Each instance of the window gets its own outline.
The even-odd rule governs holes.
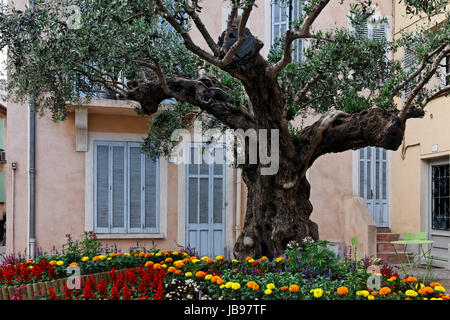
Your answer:
[[[450,231],[450,206],[449,202],[450,196],[450,165],[448,164],[431,165],[431,228],[434,230],[441,230]]]
[[[159,233],[159,167],[158,160],[154,161],[140,152],[140,144],[132,142],[94,141],[94,230],[98,233]]]
[[[272,29],[272,46],[276,39],[283,37],[286,31],[290,27],[291,23],[299,19],[302,13],[301,8],[301,0],[292,0],[287,3],[276,3],[272,4],[272,17],[271,21]],[[292,46],[293,50],[292,54],[293,62],[299,62],[302,60],[303,44],[303,39],[298,39],[293,42]]]
[[[418,61],[416,54],[411,50],[405,47],[403,49],[403,68],[405,72],[410,72],[411,69]],[[407,84],[402,94],[402,100],[404,104],[409,94],[413,88],[414,87],[414,83],[410,82],[411,83]],[[414,49],[414,44],[413,47]]]

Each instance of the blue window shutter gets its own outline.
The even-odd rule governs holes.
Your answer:
[[[149,157],[145,157],[145,174],[144,203],[145,203],[144,210],[144,231],[147,232],[155,232],[155,233],[159,231],[159,179],[158,160],[153,160]]]
[[[95,143],[94,146],[94,212],[95,222],[94,224],[96,232],[103,233],[110,232],[110,222],[109,218],[110,214],[110,147],[108,143]]]
[[[139,143],[128,143],[128,184],[129,188],[128,195],[129,228],[129,231],[134,233],[143,231],[142,207],[143,195],[142,197],[143,189],[143,174],[142,157]]]
[[[112,198],[112,233],[122,233],[126,231],[126,225],[127,197],[126,188],[127,184],[126,175],[126,142],[114,142],[111,149],[112,155],[112,170],[111,174],[112,178],[112,188],[111,192]]]

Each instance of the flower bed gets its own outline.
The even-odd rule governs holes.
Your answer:
[[[264,256],[257,259],[248,256],[244,261],[230,260],[221,255],[214,258],[197,256],[181,251],[155,250],[125,253],[115,252],[91,257],[83,256],[77,261],[68,262],[67,257],[41,257],[39,261],[30,260],[0,268],[0,287],[13,287],[46,280],[61,279],[65,274],[65,269],[68,265],[77,266],[84,275],[101,272],[105,276],[90,277],[84,276],[80,290],[70,290],[60,282],[58,286],[47,286],[43,297],[33,297],[39,299],[98,299],[105,300],[124,299],[216,299],[277,300],[281,299],[322,300],[436,300],[449,300],[450,296],[445,294],[446,291],[439,282],[422,283],[412,276],[401,277],[389,266],[376,259],[362,259],[358,261],[336,258],[332,252],[327,249],[324,241],[307,241],[304,245],[290,244],[284,255],[271,260]],[[121,272],[115,272],[119,269],[125,269]]]

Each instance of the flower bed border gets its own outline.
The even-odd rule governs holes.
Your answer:
[[[42,296],[48,294],[49,288],[52,288],[56,294],[64,293],[64,288],[67,281],[69,277],[49,281],[32,283],[19,286],[12,286],[8,287],[0,288],[0,301],[11,300],[15,296],[23,294],[21,300],[33,300],[37,297]],[[110,271],[92,274],[88,274],[80,276],[82,283],[86,283],[87,280],[92,276],[94,280],[96,285],[103,279],[109,283],[110,281]],[[120,270],[116,270],[116,273],[123,273],[128,269],[122,269]]]

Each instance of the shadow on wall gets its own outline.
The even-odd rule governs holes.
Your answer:
[[[5,246],[6,240],[6,212],[3,212],[3,213],[0,220],[0,246]]]

